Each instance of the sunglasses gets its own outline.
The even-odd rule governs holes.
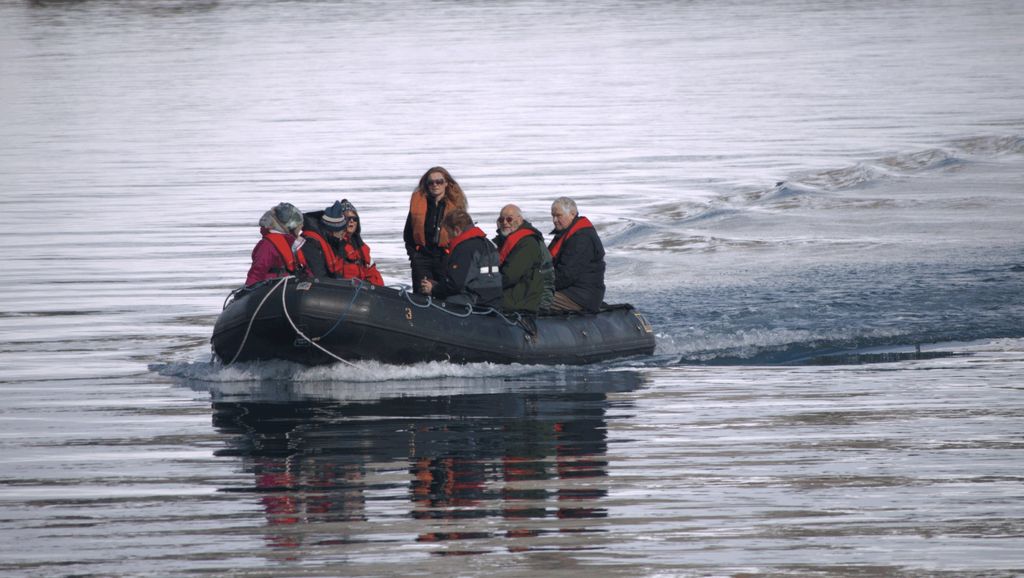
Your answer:
[[[444,185],[448,182],[444,179],[435,179],[433,180],[429,180],[427,181],[429,185],[434,186],[439,186]]]
[[[515,217],[509,216],[506,217],[500,216],[496,219],[498,223],[512,223],[515,221]]]
[[[346,218],[348,222],[359,222],[359,217],[355,216],[348,216]]]

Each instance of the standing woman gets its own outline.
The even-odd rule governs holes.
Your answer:
[[[412,194],[409,211],[403,235],[411,266],[412,284],[415,291],[422,292],[421,285],[423,279],[439,280],[445,277],[445,269],[443,264],[444,248],[449,241],[448,234],[441,225],[447,213],[455,210],[468,211],[468,205],[465,195],[459,185],[444,167],[433,167],[422,176],[417,187]]]
[[[341,199],[340,205],[347,223],[346,227],[339,237],[340,244],[338,255],[342,263],[342,278],[356,278],[368,281],[374,285],[380,286],[384,285],[383,279],[370,255],[370,247],[361,239],[361,224],[359,216],[354,206],[346,199]]]

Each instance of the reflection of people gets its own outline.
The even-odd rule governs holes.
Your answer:
[[[607,391],[475,393],[392,397],[354,402],[329,399],[306,399],[302,390],[283,400],[280,387],[259,388],[238,401],[225,401],[221,395],[212,404],[214,426],[227,443],[216,455],[238,457],[267,521],[262,529],[271,547],[290,548],[324,544],[326,533],[336,534],[330,538],[357,548],[366,537],[344,532],[376,532],[375,528],[394,525],[403,516],[414,520],[415,541],[445,544],[449,552],[474,548],[473,540],[503,541],[511,551],[533,544],[521,539],[562,530],[586,532],[587,520],[607,516],[608,462],[607,392],[634,390],[640,383],[636,374],[616,373],[586,387],[601,387]],[[237,491],[237,479],[228,485]]]
[[[501,307],[502,292],[497,250],[481,229],[475,226],[469,214],[461,210],[453,210],[444,217],[443,227],[451,239],[444,261],[444,275],[440,278],[435,280],[424,278],[421,282],[421,292],[441,298],[451,303],[474,305],[482,307]]]
[[[347,223],[340,235],[340,247],[338,254],[342,264],[342,278],[356,278],[368,281],[375,285],[380,286],[384,284],[382,277],[371,257],[369,246],[364,242],[361,236],[361,223],[358,213],[353,205],[346,198],[339,202]]]
[[[596,230],[588,218],[579,216],[575,201],[567,197],[560,197],[553,202],[551,212],[555,235],[549,246],[555,269],[555,293],[551,309],[563,311],[585,311],[595,312],[600,309],[605,293],[604,275],[605,271],[604,249]]]
[[[252,263],[246,278],[246,287],[263,281],[289,275],[302,275],[307,269],[306,259],[301,249],[305,239],[300,236],[304,215],[291,203],[281,203],[264,213],[259,222],[261,238],[252,251]]]
[[[443,258],[445,246],[449,240],[447,233],[443,230],[442,223],[445,215],[450,211],[456,209],[467,211],[468,207],[466,197],[459,185],[444,167],[433,167],[422,176],[417,187],[412,194],[403,236],[411,268],[412,284],[414,291],[420,291],[422,279],[440,279],[444,274]]]
[[[553,297],[554,281],[554,272],[551,258],[544,241],[542,233],[525,220],[518,206],[510,203],[501,209],[498,219],[498,234],[493,240],[499,250],[499,259],[503,290],[502,308],[507,311],[519,311],[535,313],[539,310],[549,308]]]

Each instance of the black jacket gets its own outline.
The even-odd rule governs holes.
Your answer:
[[[301,249],[305,256],[311,273],[317,278],[329,278],[336,277],[328,272],[326,258],[323,253],[320,243],[312,239],[307,239]],[[324,238],[337,255],[339,248],[339,241],[320,225],[324,211],[316,211],[304,214],[303,230],[315,232]]]
[[[436,203],[434,197],[430,194],[426,195],[427,206],[424,227],[424,235],[427,242],[426,246],[420,247],[419,251],[426,254],[439,255],[444,251],[438,244],[441,227],[441,223],[447,211],[447,203],[443,199],[440,203]],[[407,253],[410,258],[417,252],[417,245],[413,233],[413,223],[412,214],[408,213],[404,228],[403,237]]]
[[[555,290],[561,292],[588,311],[595,312],[599,310],[604,298],[605,290],[604,278],[605,268],[603,245],[595,228],[587,227],[579,230],[565,241],[558,255],[554,257],[555,281]],[[557,232],[549,245],[549,250],[562,236],[564,232]],[[567,232],[576,221],[566,228]]]
[[[502,284],[497,251],[492,243],[484,236],[467,239],[459,243],[446,257],[444,261],[446,275],[432,290],[433,295],[455,303],[466,303],[483,307],[501,308]]]

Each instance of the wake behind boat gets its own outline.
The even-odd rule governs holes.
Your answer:
[[[630,356],[653,354],[655,344],[653,330],[642,314],[627,304],[605,306],[599,313],[569,313],[526,317],[489,310],[473,310],[463,305],[451,305],[398,288],[376,286],[354,279],[306,281],[288,277],[232,292],[216,323],[211,340],[215,354],[224,362],[281,359],[310,365],[369,359],[396,364],[432,361],[543,364],[583,364]]]

